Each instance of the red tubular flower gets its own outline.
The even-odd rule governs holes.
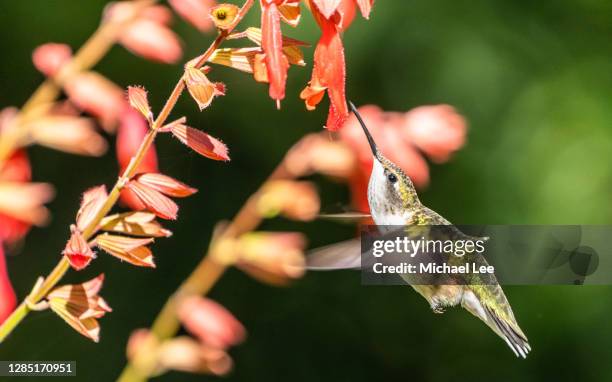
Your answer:
[[[13,288],[9,279],[5,260],[5,256],[2,243],[0,240],[0,325],[7,318],[14,309],[16,305],[16,296]]]
[[[148,130],[148,126],[146,122],[139,112],[131,108],[127,108],[120,119],[117,136],[117,159],[122,173],[128,165],[131,159],[138,149],[142,141]],[[136,173],[149,173],[158,171],[157,158],[156,152],[153,145],[144,157]],[[124,205],[134,210],[141,210],[145,209],[144,204],[128,189],[124,189],[121,193],[120,201]]]
[[[316,106],[322,99],[326,90],[330,100],[330,105],[326,128],[332,131],[340,130],[349,115],[345,95],[345,65],[344,50],[340,34],[340,28],[342,24],[342,15],[337,9],[340,2],[336,2],[331,13],[327,6],[322,9],[319,8],[320,4],[325,2],[311,0],[310,5],[313,14],[322,31],[322,35],[315,50],[313,70],[311,80],[300,96],[305,102],[308,110],[314,110]]]
[[[262,48],[265,54],[265,62],[267,70],[268,79],[270,83],[269,90],[269,94],[271,98],[276,100],[278,106],[285,95],[285,88],[289,63],[282,50],[282,35],[280,23],[280,12],[278,6],[286,2],[282,0],[261,0],[262,14],[261,24],[262,30]]]

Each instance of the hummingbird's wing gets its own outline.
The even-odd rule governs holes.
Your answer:
[[[361,265],[361,244],[359,238],[344,241],[315,249],[309,252],[308,256],[306,257],[307,269],[314,270],[327,270],[350,269],[358,269]]]

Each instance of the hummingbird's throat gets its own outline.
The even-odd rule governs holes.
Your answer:
[[[385,168],[379,160],[375,158],[368,187],[368,200],[372,217],[374,221],[377,225],[404,225],[408,223],[412,216],[412,209],[410,209],[402,191],[404,186],[402,183],[404,179],[400,179],[395,183],[390,183],[385,172]]]

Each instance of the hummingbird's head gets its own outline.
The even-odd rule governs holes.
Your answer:
[[[372,216],[377,225],[404,225],[409,217],[412,209],[420,203],[413,184],[409,177],[401,170],[401,168],[382,155],[353,102],[349,102],[349,106],[355,115],[365,134],[373,154],[373,166],[369,181],[368,192],[368,199]]]

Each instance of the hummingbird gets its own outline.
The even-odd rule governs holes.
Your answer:
[[[368,186],[368,200],[371,216],[377,226],[451,226],[450,222],[434,211],[421,203],[411,179],[395,164],[385,157],[379,149],[355,106],[349,101],[350,108],[355,115],[367,139],[373,155],[373,165]],[[526,336],[519,326],[509,303],[495,276],[491,275],[486,285],[470,280],[449,285],[411,285],[429,304],[434,313],[443,313],[445,308],[460,305],[487,325],[504,340],[516,356],[525,358],[531,349]],[[318,270],[358,268],[361,260],[359,240],[354,239],[318,249],[312,252],[307,261],[308,268]],[[481,265],[488,265],[483,255],[474,253],[469,256],[453,257],[453,263],[474,261]],[[450,239],[458,239],[473,238],[453,227],[447,231],[451,235]]]

